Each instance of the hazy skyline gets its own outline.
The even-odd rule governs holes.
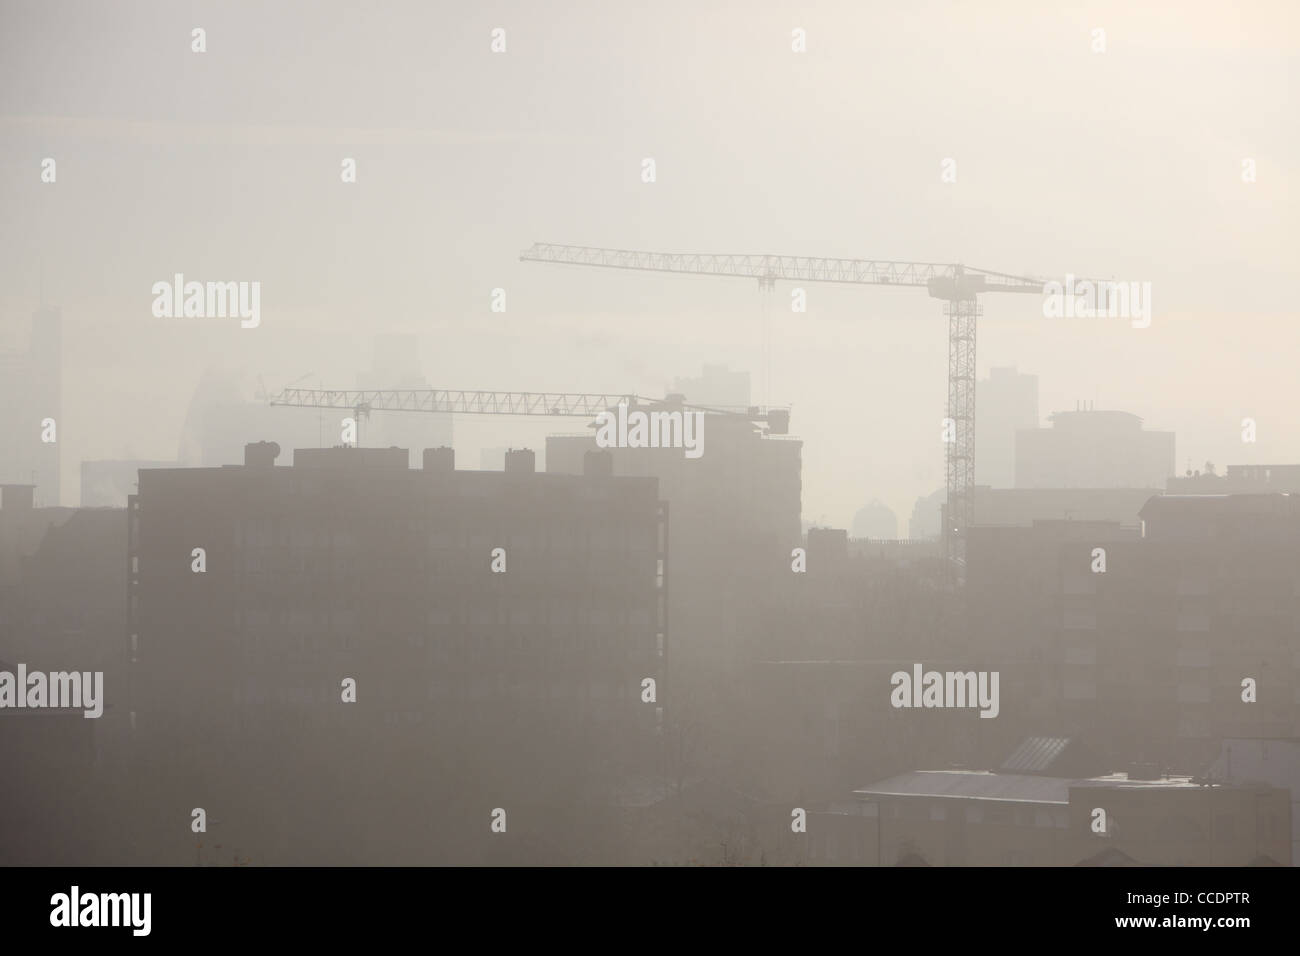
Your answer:
[[[189,401],[206,366],[227,367],[274,390],[300,377],[351,388],[377,333],[418,333],[425,376],[438,387],[532,390],[620,390],[652,395],[710,362],[752,372],[754,400],[793,405],[791,432],[804,440],[803,515],[844,528],[872,497],[890,505],[904,529],[915,498],[942,486],[947,338],[941,303],[920,291],[809,285],[807,314],[790,313],[788,282],[772,296],[772,384],[766,387],[760,294],[755,283],[521,264],[517,254],[536,240],[662,251],[740,252],[947,261],[1056,279],[1069,272],[1153,283],[1152,327],[1134,330],[1124,319],[1045,320],[1034,297],[985,295],[978,369],[1012,364],[1039,377],[1041,416],[1084,400],[1142,415],[1148,427],[1177,433],[1176,466],[1297,461],[1293,368],[1300,335],[1283,291],[1296,277],[1296,10],[1288,4],[1162,5],[1143,11],[1108,2],[1061,14],[1025,4],[922,4],[866,10],[855,4],[474,5],[394,4],[383,18],[348,4],[5,3],[0,15],[0,348],[21,348],[40,297],[64,312],[63,501],[75,504],[81,459],[174,456]],[[179,272],[201,280],[261,281],[262,324],[152,317],[150,285]],[[469,463],[483,447],[530,444],[575,422],[457,418],[457,448]],[[1258,420],[1258,443],[1241,443],[1241,418]],[[339,182],[344,156],[358,162],[357,184]],[[207,30],[207,53],[189,51],[193,26]],[[490,53],[492,28],[507,30],[508,52]],[[791,54],[792,28],[807,30],[807,54]],[[57,183],[40,182],[41,159],[57,159]],[[656,158],[657,182],[640,182],[641,158]],[[940,182],[945,157],[957,159],[957,183]],[[495,287],[507,289],[508,311],[489,311]],[[1242,159],[1256,160],[1259,181],[1242,183]],[[1106,53],[1092,53],[1092,29],[1106,30]]]

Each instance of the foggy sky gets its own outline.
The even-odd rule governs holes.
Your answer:
[[[920,290],[808,285],[808,313],[790,314],[788,282],[772,298],[772,387],[766,387],[760,295],[755,283],[521,264],[517,254],[536,240],[661,251],[741,252],[938,261],[1059,278],[1067,272],[1153,283],[1154,321],[1139,331],[1122,319],[1044,320],[1037,297],[984,295],[978,369],[1014,364],[1039,377],[1042,415],[1087,399],[1177,433],[1177,465],[1300,462],[1296,404],[1297,309],[1284,290],[1297,280],[1297,12],[1293,3],[1093,3],[1063,14],[1026,3],[486,3],[2,2],[0,16],[0,348],[24,348],[31,313],[43,297],[64,314],[63,500],[75,504],[82,458],[173,458],[188,403],[205,367],[226,367],[274,390],[312,371],[309,384],[354,388],[376,333],[419,333],[425,376],[437,387],[530,390],[620,390],[655,396],[708,361],[753,372],[754,400],[793,405],[791,432],[804,439],[804,516],[844,527],[873,496],[895,509],[904,535],[914,498],[942,486],[947,338],[941,303]],[[150,286],[178,271],[193,279],[262,282],[261,327],[241,330],[238,320],[153,318]],[[479,447],[532,444],[577,422],[460,416],[455,430],[462,463],[476,463]],[[342,157],[357,158],[358,184],[339,183]],[[57,158],[58,184],[39,182],[43,156]],[[1240,443],[1240,420],[1258,420],[1258,444]],[[507,29],[508,53],[490,54],[490,30]],[[191,27],[207,29],[207,53],[190,53]],[[957,159],[958,183],[940,183],[942,158]],[[658,182],[640,182],[641,158],[656,158]],[[791,53],[791,28],[807,30],[808,53]],[[489,311],[492,288],[507,289],[508,312]],[[1241,183],[1244,157],[1257,160],[1258,183]],[[1090,51],[1095,27],[1106,30],[1107,53]]]

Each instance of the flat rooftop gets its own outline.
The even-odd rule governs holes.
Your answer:
[[[1130,780],[1127,772],[1082,779],[997,773],[991,771],[951,770],[907,772],[855,791],[853,795],[859,799],[878,797],[911,797],[944,798],[1067,805],[1071,788],[1084,787],[1131,789],[1184,789],[1202,787],[1189,776],[1171,776],[1153,780]]]

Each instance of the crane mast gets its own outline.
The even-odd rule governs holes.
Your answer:
[[[761,289],[770,290],[777,280],[917,287],[924,287],[930,296],[944,301],[949,333],[947,419],[944,438],[947,504],[942,538],[955,584],[964,584],[966,533],[973,521],[973,493],[975,477],[975,406],[977,321],[982,312],[979,295],[988,291],[1043,295],[1045,280],[946,263],[738,254],[664,253],[545,243],[536,243],[520,255],[522,261],[684,274],[757,279]]]

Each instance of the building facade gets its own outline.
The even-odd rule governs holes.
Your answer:
[[[244,467],[144,470],[130,505],[130,616],[136,756],[141,770],[168,768],[152,797],[173,807],[204,792],[244,829],[243,840],[280,861],[392,859],[421,860],[422,847],[436,845],[453,861],[478,860],[477,832],[461,818],[510,806],[563,804],[567,788],[587,787],[593,775],[655,765],[654,738],[666,696],[665,513],[653,479],[536,474],[530,452],[513,452],[502,473],[456,471],[451,448],[426,450],[423,469],[410,469],[406,449],[299,449],[290,468],[274,466],[277,445],[249,445]],[[335,820],[327,807],[294,809],[299,785],[340,812],[332,841],[312,843],[313,828]]]
[[[1048,417],[1052,427],[1020,430],[1016,432],[1015,488],[1163,488],[1174,473],[1175,433],[1149,431],[1142,428],[1142,419],[1128,412],[1104,410],[1079,409],[1074,411],[1058,411]]]

